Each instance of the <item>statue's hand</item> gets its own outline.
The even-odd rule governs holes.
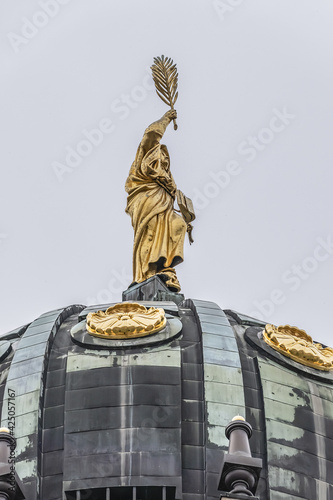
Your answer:
[[[177,117],[177,111],[174,109],[168,111],[164,114],[164,118],[165,116],[169,121],[170,122],[174,119],[178,118]]]

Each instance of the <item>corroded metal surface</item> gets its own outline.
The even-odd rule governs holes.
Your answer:
[[[11,341],[12,348],[1,363],[0,396],[3,401],[3,426],[7,425],[8,388],[15,389],[17,468],[27,489],[27,497],[32,500],[75,499],[78,492],[101,496],[106,490],[114,500],[130,497],[127,488],[146,498],[177,500],[219,500],[218,482],[223,456],[228,444],[224,431],[227,423],[237,413],[245,417],[254,429],[250,445],[252,456],[264,460],[256,494],[260,499],[283,500],[314,498],[329,500],[333,497],[332,474],[333,374],[304,366],[270,348],[262,339],[262,325],[258,321],[230,311],[226,314],[213,302],[187,300],[177,306],[171,302],[141,302],[145,307],[156,306],[166,310],[167,323],[181,323],[181,331],[159,344],[147,345],[144,337],[126,341],[140,343],[127,350],[115,340],[110,349],[75,343],[70,333],[88,314],[116,304],[93,306],[82,311],[80,317],[70,308],[45,314],[25,330],[10,334],[2,340]],[[109,343],[111,341],[91,336],[86,332],[91,341]],[[163,335],[168,326],[155,335]]]
[[[2,411],[1,426],[10,427],[14,414],[14,435],[16,439],[16,460],[15,464],[16,470],[23,483],[24,493],[29,500],[37,500],[40,483],[41,463],[39,459],[39,446],[44,436],[41,424],[41,413],[43,404],[45,388],[45,380],[51,346],[60,326],[67,317],[81,310],[84,306],[71,306],[44,314],[30,324],[21,337],[11,363],[6,382]],[[12,404],[9,403],[12,398]]]

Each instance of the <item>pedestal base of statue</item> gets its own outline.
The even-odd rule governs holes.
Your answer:
[[[153,276],[145,281],[132,286],[126,290],[122,294],[122,301],[172,301],[178,304],[182,302],[185,298],[183,294],[175,292],[170,291],[168,288],[158,276]]]

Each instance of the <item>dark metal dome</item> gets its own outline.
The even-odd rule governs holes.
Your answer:
[[[253,457],[264,459],[257,494],[262,500],[312,499],[327,500],[333,498],[331,479],[333,475],[333,416],[332,375],[299,365],[267,347],[259,337],[264,325],[259,321],[231,311],[223,311],[215,303],[188,299],[178,305],[169,301],[154,301],[155,306],[164,308],[173,333],[152,345],[141,343],[103,347],[97,343],[87,345],[73,334],[73,328],[92,311],[105,310],[111,304],[87,307],[76,305],[46,313],[31,323],[2,337],[0,343],[1,378],[0,383],[0,405],[2,409],[2,426],[12,429],[17,442],[15,469],[22,482],[24,497],[30,500],[47,500],[80,499],[211,500],[221,497],[218,488],[224,454],[228,449],[225,427],[235,415],[242,415],[252,425],[253,433],[250,443]],[[143,299],[142,304],[152,305]]]

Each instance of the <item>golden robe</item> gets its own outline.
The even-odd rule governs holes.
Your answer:
[[[154,275],[159,273],[171,290],[179,291],[180,287],[173,267],[183,261],[183,246],[187,227],[182,217],[176,214],[173,207],[176,191],[176,185],[170,171],[169,155],[166,146],[159,144],[168,122],[163,118],[148,127],[138,148],[136,156],[131,168],[126,182],[125,189],[128,194],[126,211],[131,217],[134,234],[133,261],[133,282],[140,283]]]

